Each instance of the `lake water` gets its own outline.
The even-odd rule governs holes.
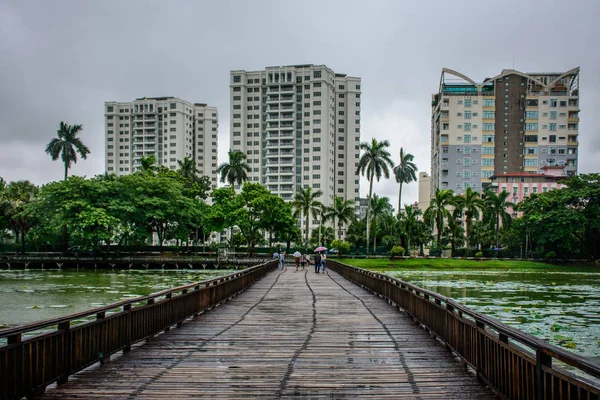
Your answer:
[[[549,270],[534,269],[530,270],[445,270],[428,269],[412,271],[398,269],[393,271],[385,270],[388,274],[452,298],[476,311],[493,317],[507,324],[580,354],[600,361],[600,270],[553,269]],[[66,315],[119,301],[128,298],[146,295],[166,289],[229,274],[233,270],[123,270],[119,271],[67,270],[0,270],[0,329],[8,327]]]
[[[412,271],[402,270],[386,271],[387,274],[454,299],[475,311],[496,318],[504,323],[560,346],[600,362],[600,269],[553,268],[549,270],[538,269],[526,270],[486,270],[420,270]]]
[[[61,316],[105,305],[129,298],[147,295],[167,289],[230,274],[234,270],[122,270],[118,271],[70,270],[14,270],[0,270],[0,329],[13,326]]]

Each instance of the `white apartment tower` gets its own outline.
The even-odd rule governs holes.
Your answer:
[[[131,102],[105,102],[106,172],[121,175],[130,174],[139,170],[142,157],[155,156],[158,166],[163,166],[173,170],[178,169],[178,162],[187,157],[195,160],[199,174],[210,178],[214,188],[217,184],[218,116],[217,109],[200,103],[192,103],[173,97],[165,97],[147,98],[143,97]]]
[[[432,102],[431,153],[432,157],[431,192],[438,188],[449,189],[462,194],[468,186],[477,191],[491,183],[491,176],[539,174],[544,172],[545,167],[564,166],[566,175],[573,175],[577,173],[579,134],[579,67],[565,72],[525,73],[510,69],[504,70],[498,75],[478,83],[461,73],[443,68],[438,93],[433,95]]]
[[[252,169],[249,175],[250,181],[262,183],[273,193],[289,201],[293,199],[297,187],[311,187],[324,193],[319,200],[326,206],[333,204],[335,196],[356,201],[357,213],[359,201],[359,176],[355,173],[359,157],[360,129],[361,79],[337,73],[326,66],[313,64],[269,67],[260,71],[231,71],[230,76],[231,149],[244,152]],[[312,220],[311,227],[318,226],[319,220]]]

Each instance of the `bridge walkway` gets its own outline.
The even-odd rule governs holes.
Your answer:
[[[40,398],[49,399],[176,399],[205,397],[216,398],[321,398],[492,399],[496,396],[487,388],[448,351],[415,324],[413,320],[386,302],[329,270],[324,274],[316,274],[312,269],[296,272],[290,266],[285,270],[275,270],[229,302],[187,321],[180,327],[155,337],[150,342],[133,348],[130,352],[103,365],[85,370],[71,377],[68,383],[49,388]]]

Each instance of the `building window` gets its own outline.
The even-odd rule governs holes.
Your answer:
[[[233,77],[233,82],[236,83],[240,83],[241,81],[241,77],[236,75],[236,76]]]
[[[321,71],[314,71],[313,74],[313,78],[321,78]]]
[[[536,123],[526,123],[525,126],[525,130],[528,131],[537,131],[538,129],[538,124]]]
[[[552,131],[556,131],[557,129],[557,124],[555,123],[550,123],[549,126],[549,130]]]
[[[472,115],[471,111],[465,111],[464,114],[464,118],[467,119],[471,119],[471,115]]]
[[[482,126],[482,130],[487,131],[494,131],[495,129],[495,123],[483,123]]]

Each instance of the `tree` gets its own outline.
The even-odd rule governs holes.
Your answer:
[[[28,206],[35,198],[39,190],[37,186],[26,180],[24,181],[14,181],[9,183],[4,190],[4,213],[7,218],[8,228],[14,231],[18,243],[20,238],[22,252],[25,252],[25,237],[32,225],[32,218],[26,211]]]
[[[45,151],[52,157],[52,160],[57,160],[60,156],[65,168],[64,179],[66,180],[68,175],[68,171],[72,164],[77,162],[77,152],[83,159],[87,159],[87,156],[90,152],[89,148],[82,142],[78,135],[82,130],[82,125],[69,125],[61,121],[59,128],[57,131],[57,137],[52,139],[48,144]]]
[[[229,150],[228,155],[230,161],[220,164],[216,171],[221,175],[220,182],[227,182],[232,186],[237,183],[239,186],[249,179],[248,178],[247,173],[251,172],[251,168],[246,162],[247,155],[240,151]]]
[[[464,230],[462,227],[460,222],[461,216],[460,210],[455,209],[452,215],[443,231],[443,239],[451,245],[451,256],[454,256],[455,250],[457,245],[462,245],[464,237]]]
[[[452,217],[448,207],[456,205],[454,197],[453,191],[449,189],[443,189],[441,190],[438,188],[430,202],[430,206],[426,210],[423,216],[425,221],[432,226],[435,226],[437,233],[437,241],[436,243],[439,247],[444,225],[444,220]]]
[[[566,182],[566,187],[545,193],[533,194],[523,200],[519,205],[519,210],[523,212],[524,228],[530,241],[539,247],[537,253],[541,255],[553,250],[560,258],[576,256],[592,259],[600,259],[600,173],[585,174],[570,178]]]
[[[262,236],[262,232],[265,227],[265,221],[271,213],[279,212],[270,208],[276,201],[273,194],[260,183],[252,183],[246,182],[237,198],[240,200],[235,203],[238,204],[235,211],[236,219],[236,223],[247,242],[247,246],[250,253],[252,253],[256,243]],[[283,208],[278,211],[290,211],[290,208]],[[291,219],[287,217],[287,222]],[[282,216],[283,220],[286,217]]]
[[[373,217],[372,220],[374,237],[373,240],[373,248],[376,252],[377,236],[377,231],[378,223],[383,221],[387,215],[392,215],[393,209],[389,202],[389,198],[385,197],[379,197],[378,195],[374,194],[369,203],[369,208]]]
[[[480,198],[480,193],[472,190],[469,186],[463,195],[457,195],[455,199],[457,210],[465,216],[466,229],[465,231],[467,251],[467,256],[470,244],[469,237],[470,239],[471,227],[473,218],[479,219],[481,210],[482,212],[485,208],[484,201]]]
[[[360,149],[364,151],[361,157],[360,157],[356,173],[367,177],[369,184],[369,191],[368,198],[371,199],[374,179],[380,180],[382,176],[389,179],[389,171],[393,166],[393,161],[391,160],[389,152],[385,149],[391,146],[387,140],[379,142],[374,137],[371,142],[372,143],[364,142],[360,143]],[[370,215],[369,208],[367,208],[366,223],[366,234],[367,238],[366,242],[367,252],[368,254],[369,240],[369,235]]]
[[[394,175],[396,180],[399,184],[398,207],[398,213],[401,209],[401,204],[402,188],[404,183],[408,184],[409,183],[417,180],[416,173],[418,170],[416,165],[413,161],[414,157],[411,153],[404,153],[404,149],[402,147],[400,150],[400,160],[398,165],[393,168]]]
[[[156,172],[159,168],[155,165],[156,163],[156,158],[154,155],[150,155],[147,157],[142,157],[140,160],[140,171],[146,173],[152,174]]]
[[[484,202],[486,211],[489,215],[494,223],[496,231],[496,248],[499,253],[499,234],[501,226],[508,226],[511,221],[511,216],[507,213],[506,209],[510,207],[515,207],[514,203],[508,201],[509,193],[504,190],[498,194],[489,189],[484,192]]]
[[[184,156],[184,160],[178,160],[177,162],[179,167],[178,172],[182,176],[187,179],[191,183],[196,182],[198,178],[197,175],[199,171],[196,166],[196,162],[194,160]]]
[[[334,228],[335,228],[337,220],[338,233],[338,237],[341,238],[342,234],[342,227],[348,224],[353,221],[356,217],[355,210],[355,204],[354,200],[345,200],[341,197],[335,196],[333,205],[325,208],[325,212],[324,219],[332,220]]]
[[[411,237],[415,236],[417,233],[418,226],[420,222],[418,218],[422,213],[420,209],[411,206],[405,203],[404,213],[399,213],[398,218],[401,228],[406,236],[406,249],[407,255],[410,255],[411,241]]]
[[[304,188],[298,187],[292,203],[294,210],[294,217],[298,218],[303,215],[305,222],[305,245],[308,249],[309,227],[309,218],[311,214],[316,219],[319,213],[322,204],[317,199],[324,193],[320,190],[313,192],[311,187]]]
[[[346,234],[346,240],[358,248],[358,247],[363,245],[365,241],[365,234],[366,228],[365,223],[361,220],[356,219],[349,224]]]

